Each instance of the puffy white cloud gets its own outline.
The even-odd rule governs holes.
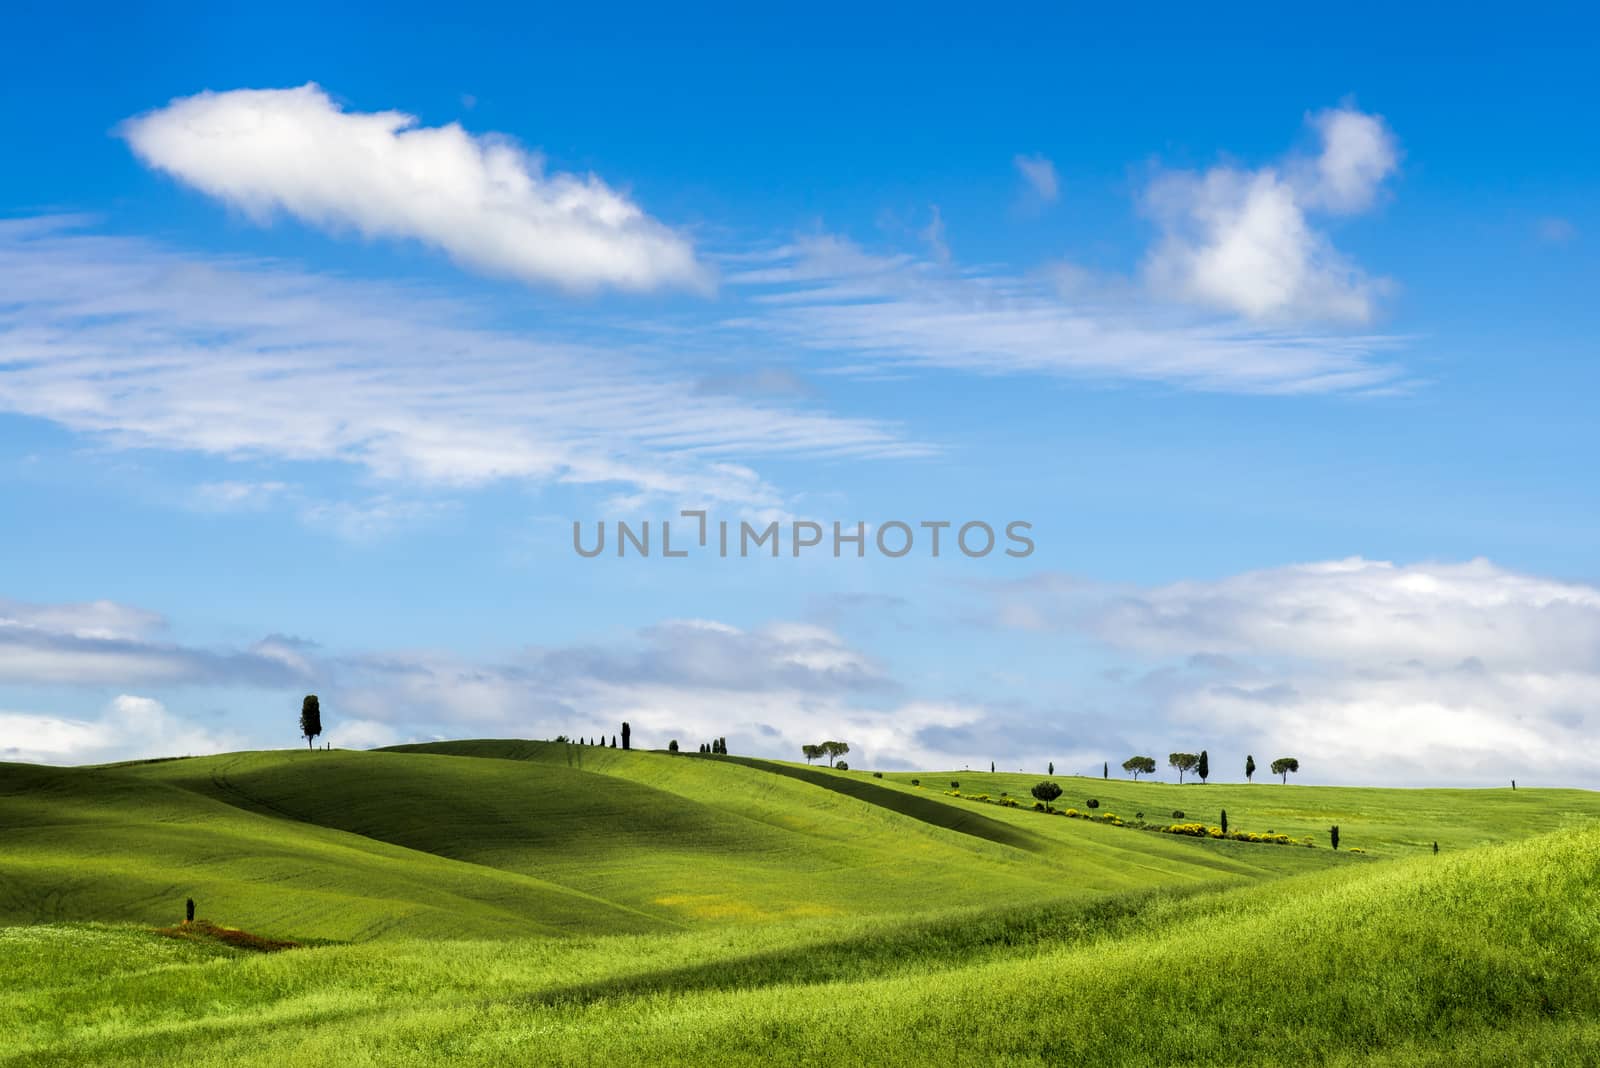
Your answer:
[[[1377,299],[1391,286],[1386,280],[1371,278],[1334,248],[1326,236],[1310,224],[1308,212],[1347,214],[1367,210],[1399,160],[1395,139],[1381,119],[1346,108],[1321,112],[1309,120],[1321,139],[1320,153],[1309,159],[1292,157],[1282,164],[1249,171],[1222,165],[1202,173],[1176,172],[1159,175],[1146,192],[1145,206],[1164,234],[1145,262],[1146,279],[1159,291],[1178,298],[1239,313],[1251,319],[1279,322],[1301,319],[1365,322],[1372,317]]]
[[[1019,173],[1036,196],[1046,203],[1056,201],[1059,193],[1058,178],[1054,163],[1049,159],[1039,154],[1029,155],[1017,154],[1013,161]]]
[[[1132,688],[1171,736],[1256,752],[1301,757],[1308,775],[1320,781],[1421,782],[1502,782],[1512,777],[1548,783],[1600,782],[1600,754],[1585,742],[1600,725],[1600,588],[1520,573],[1483,561],[1402,565],[1354,558],[1267,569],[1209,581],[1185,581],[1148,589],[1112,590],[1053,577],[1001,587],[995,623],[1082,630],[1146,663]]]
[[[397,744],[407,739],[391,725],[370,720],[359,719],[339,720],[328,730],[322,740],[336,748],[365,749],[375,748]]]
[[[1371,207],[1382,184],[1398,168],[1399,150],[1393,134],[1381,118],[1347,108],[1320,111],[1309,120],[1321,139],[1321,150],[1312,163],[1316,173],[1311,179],[1300,183],[1307,204],[1334,212],[1349,213],[1364,211]]]
[[[1406,565],[1352,558],[1247,572],[1212,582],[1179,582],[1112,600],[1095,621],[1099,632],[1118,645],[1163,653],[1258,654],[1377,663],[1415,661],[1450,668],[1471,657],[1496,666],[1545,669],[1600,668],[1600,589],[1508,571],[1486,560]]]
[[[85,764],[154,757],[209,754],[241,748],[238,735],[201,726],[169,712],[161,702],[150,698],[125,694],[115,697],[96,719],[85,720],[0,710],[0,761],[54,764]]]
[[[296,88],[199,93],[125,122],[121,131],[142,161],[264,222],[279,210],[331,231],[353,230],[369,237],[412,238],[441,249],[464,266],[487,273],[581,290],[607,286],[644,291],[664,286],[708,287],[711,279],[686,238],[647,216],[637,205],[595,176],[547,172],[542,159],[500,136],[474,137],[456,124],[423,128],[415,117],[396,111],[362,113],[343,110],[317,85]]]

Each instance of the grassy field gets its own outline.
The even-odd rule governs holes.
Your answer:
[[[1063,778],[1060,808],[1096,797],[1103,811],[1213,821],[1224,806],[1234,827],[1316,836],[1317,848],[1184,838],[948,797],[944,791],[1025,794],[1040,777],[939,772],[888,774],[514,741],[479,741],[366,753],[283,751],[76,769],[0,766],[0,1064],[312,1064],[868,1063],[1143,1064],[1420,1063],[1579,1064],[1600,1041],[1600,797],[1577,790],[1388,790],[1263,784],[1186,786]],[[268,954],[229,944],[200,928],[169,937],[188,895],[209,921],[302,946]],[[1335,821],[1359,855],[1326,848],[1325,828]]]

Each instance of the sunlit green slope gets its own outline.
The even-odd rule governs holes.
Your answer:
[[[790,921],[752,926],[591,939],[454,942],[389,941],[252,956],[214,947],[176,945],[138,929],[64,926],[0,929],[0,1053],[18,1064],[182,1064],[197,1066],[352,1064],[967,1064],[1586,1064],[1600,1040],[1600,830],[1589,827],[1512,844],[1340,868],[1222,891],[1135,895],[921,918]]]

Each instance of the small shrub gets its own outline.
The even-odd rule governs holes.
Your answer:
[[[919,779],[915,778],[911,780],[911,785],[920,788],[921,784]]]
[[[951,781],[950,785],[952,790],[959,790],[959,781]]]
[[[1185,813],[1181,810],[1174,810],[1171,815],[1173,819],[1180,820],[1185,818]]]
[[[1140,821],[1144,821],[1144,814],[1141,810],[1141,812],[1137,812],[1135,818]]]
[[[1086,801],[1086,804],[1089,809],[1096,809],[1100,806],[1098,800],[1091,798]]]
[[[882,779],[884,774],[880,771],[875,771],[873,774],[873,778]]]
[[[839,761],[833,766],[838,770],[845,771],[849,770],[848,764],[844,761]]]

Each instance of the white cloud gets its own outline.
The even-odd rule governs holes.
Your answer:
[[[1297,330],[1233,321],[1205,321],[1156,304],[1116,286],[1057,289],[1053,279],[953,271],[905,255],[876,256],[839,237],[806,238],[770,253],[765,262],[746,262],[728,281],[750,292],[760,311],[725,321],[726,328],[838,356],[840,370],[871,373],[889,367],[937,367],[984,374],[1038,374],[1166,383],[1198,390],[1277,394],[1383,389],[1401,386],[1399,369],[1379,360],[1400,338]]]
[[[265,223],[279,210],[325,230],[354,230],[367,237],[412,238],[443,250],[463,266],[487,273],[582,291],[606,286],[643,291],[669,285],[706,289],[711,279],[687,239],[658,222],[596,176],[547,172],[542,159],[501,136],[473,137],[456,124],[423,128],[415,117],[396,111],[362,113],[343,110],[319,86],[308,84],[294,89],[203,92],[125,122],[121,131],[141,160]]]
[[[158,700],[124,694],[113,699],[97,719],[85,720],[0,710],[0,760],[43,764],[80,764],[155,757],[208,754],[240,748],[240,739],[231,733],[214,731],[172,714]]]
[[[85,640],[138,640],[165,629],[167,623],[159,614],[107,600],[80,603],[46,604],[29,603],[0,598],[0,628],[22,628]]]
[[[1300,320],[1366,322],[1373,316],[1377,300],[1391,287],[1387,280],[1371,278],[1339,252],[1308,220],[1309,211],[1350,214],[1370,208],[1382,183],[1397,167],[1398,151],[1393,137],[1380,118],[1347,109],[1321,112],[1309,120],[1321,139],[1321,151],[1311,159],[1290,158],[1284,164],[1251,171],[1221,165],[1203,173],[1175,172],[1158,175],[1146,193],[1145,206],[1164,234],[1145,262],[1145,274],[1152,287],[1166,295],[1269,322]]]
[[[850,741],[856,753],[878,761],[949,762],[924,732],[968,727],[982,720],[986,711],[977,703],[907,699],[882,665],[829,628],[810,623],[779,621],[747,629],[712,620],[675,620],[653,625],[615,643],[530,648],[494,661],[472,661],[428,651],[397,652],[344,659],[335,664],[338,685],[325,687],[324,706],[409,736],[476,733],[542,737],[610,737],[624,720],[631,722],[636,746],[661,748],[674,737],[687,746],[725,735],[738,752],[797,757],[800,745],[826,736]]]
[[[845,457],[923,455],[928,451],[884,424],[700,390],[695,376],[662,370],[623,342],[611,348],[545,340],[476,325],[481,312],[430,292],[308,274],[275,264],[189,257],[140,241],[73,232],[69,220],[23,220],[0,225],[0,410],[47,419],[115,446],[165,448],[231,458],[345,462],[387,480],[440,488],[479,485],[501,479],[617,485],[684,500],[774,506],[779,495],[751,469],[728,460],[766,456]],[[239,504],[285,492],[240,482],[213,491],[213,501]],[[364,509],[394,511],[400,496],[392,493]],[[351,516],[310,514],[338,527]]]
[[[133,607],[106,601],[77,604],[42,605],[0,600],[0,682],[28,685],[65,685],[72,686],[217,683],[273,686],[293,683],[305,672],[268,648],[239,651],[198,649],[158,639],[166,625],[161,616]]]
[[[1323,110],[1309,119],[1321,138],[1321,151],[1314,159],[1315,177],[1300,183],[1306,203],[1332,212],[1349,213],[1365,211],[1371,207],[1382,184],[1398,167],[1399,151],[1395,138],[1381,118],[1347,108]]]
[[[322,740],[336,748],[369,749],[397,744],[405,740],[404,736],[389,724],[360,719],[340,721],[331,727]]]
[[[1022,177],[1036,196],[1042,201],[1047,203],[1056,201],[1059,193],[1057,173],[1053,161],[1039,154],[1029,155],[1017,154],[1012,161]]]
[[[997,623],[1080,629],[1145,662],[1149,669],[1133,687],[1171,738],[1210,740],[1213,755],[1228,746],[1257,754],[1298,755],[1316,781],[1499,783],[1511,778],[1557,784],[1600,781],[1600,754],[1587,744],[1600,720],[1600,588],[1510,571],[1486,561],[1402,565],[1356,558],[1249,572],[1220,579],[1118,591],[1049,577],[1001,588]]]
[[[1383,664],[1417,660],[1436,667],[1452,667],[1470,657],[1498,666],[1544,670],[1600,669],[1600,589],[1508,571],[1486,561],[1405,565],[1353,558],[1242,573],[1219,581],[1175,583],[1113,600],[1098,616],[1096,630],[1117,645],[1162,653],[1256,654]]]

